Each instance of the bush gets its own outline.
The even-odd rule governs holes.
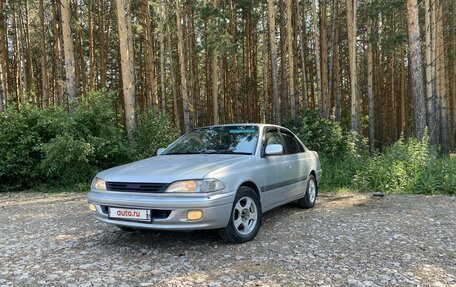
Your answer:
[[[12,109],[0,114],[0,191],[25,189],[42,185],[50,187],[67,187],[82,186],[86,188],[91,179],[97,172],[132,160],[154,155],[158,147],[167,145],[178,135],[169,118],[151,112],[140,114],[138,120],[138,128],[133,146],[128,145],[122,124],[118,123],[114,109],[115,93],[92,92],[72,104],[71,114],[59,107],[43,110],[32,107],[25,107],[19,111]]]
[[[427,139],[419,140],[412,138],[405,140],[402,138],[392,146],[388,148],[382,153],[368,160],[364,168],[358,171],[354,179],[355,186],[362,191],[379,191],[402,192],[409,192],[413,190],[418,179],[422,176],[423,172],[436,157],[430,152],[430,148]]]
[[[362,166],[367,155],[366,144],[364,139],[352,132],[343,129],[340,123],[321,118],[317,111],[306,111],[300,117],[291,120],[284,125],[294,132],[309,149],[317,151],[321,159],[321,163],[324,175],[320,186],[322,190],[347,187],[351,186],[353,177]]]
[[[141,159],[152,156],[155,156],[157,149],[161,147],[166,147],[177,138],[178,134],[177,130],[171,121],[167,116],[158,114],[152,110],[139,115],[138,118],[138,128],[134,137],[135,139],[132,148],[135,159]]]
[[[131,157],[125,137],[122,126],[115,121],[115,114],[113,108],[113,102],[115,98],[114,94],[91,93],[76,103],[71,114],[66,114],[66,128],[60,130],[59,134],[41,146],[41,151],[44,157],[40,164],[41,172],[47,180],[59,185],[63,184],[70,185],[82,182],[88,182],[97,171],[111,167],[128,161]]]
[[[432,194],[444,193],[448,194],[452,194],[456,195],[456,157],[448,158],[432,158],[428,163],[421,173],[419,177],[415,178],[409,190],[409,192],[417,193]]]
[[[364,151],[365,143],[363,145],[363,139],[352,132],[343,129],[340,123],[326,119],[320,117],[317,111],[310,110],[305,112],[298,118],[290,120],[285,126],[294,132],[309,149],[317,151],[321,157],[327,160],[339,160],[349,156],[358,156]]]

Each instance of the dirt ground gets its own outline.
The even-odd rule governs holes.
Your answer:
[[[39,285],[92,286],[350,286],[456,286],[456,197],[411,195],[374,197],[370,194],[321,194],[314,209],[302,210],[291,204],[274,210],[263,215],[263,225],[255,240],[241,245],[229,245],[220,240],[215,231],[207,231],[183,233],[154,231],[125,233],[115,227],[96,222],[91,216],[85,201],[85,194],[0,193],[0,286],[35,286]]]

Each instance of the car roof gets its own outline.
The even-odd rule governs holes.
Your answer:
[[[204,126],[196,128],[196,129],[201,128],[211,128],[215,127],[232,126],[258,126],[259,128],[266,127],[274,127],[287,129],[283,127],[278,125],[271,124],[253,123],[234,123],[232,124],[213,125],[208,126]]]

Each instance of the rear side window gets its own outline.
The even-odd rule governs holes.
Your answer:
[[[282,136],[284,141],[285,147],[286,151],[287,149],[288,154],[294,154],[304,152],[304,148],[294,136],[288,133],[282,132]]]

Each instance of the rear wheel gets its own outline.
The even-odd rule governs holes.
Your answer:
[[[258,194],[249,187],[241,186],[236,195],[233,206],[228,225],[224,228],[219,230],[219,234],[226,242],[233,243],[243,243],[252,240],[257,234],[261,225],[261,219],[262,215],[260,201]]]
[[[306,191],[304,197],[298,200],[298,206],[301,208],[306,208],[306,209],[314,207],[318,191],[317,187],[317,183],[315,177],[312,175],[310,175],[309,178],[307,185]]]

